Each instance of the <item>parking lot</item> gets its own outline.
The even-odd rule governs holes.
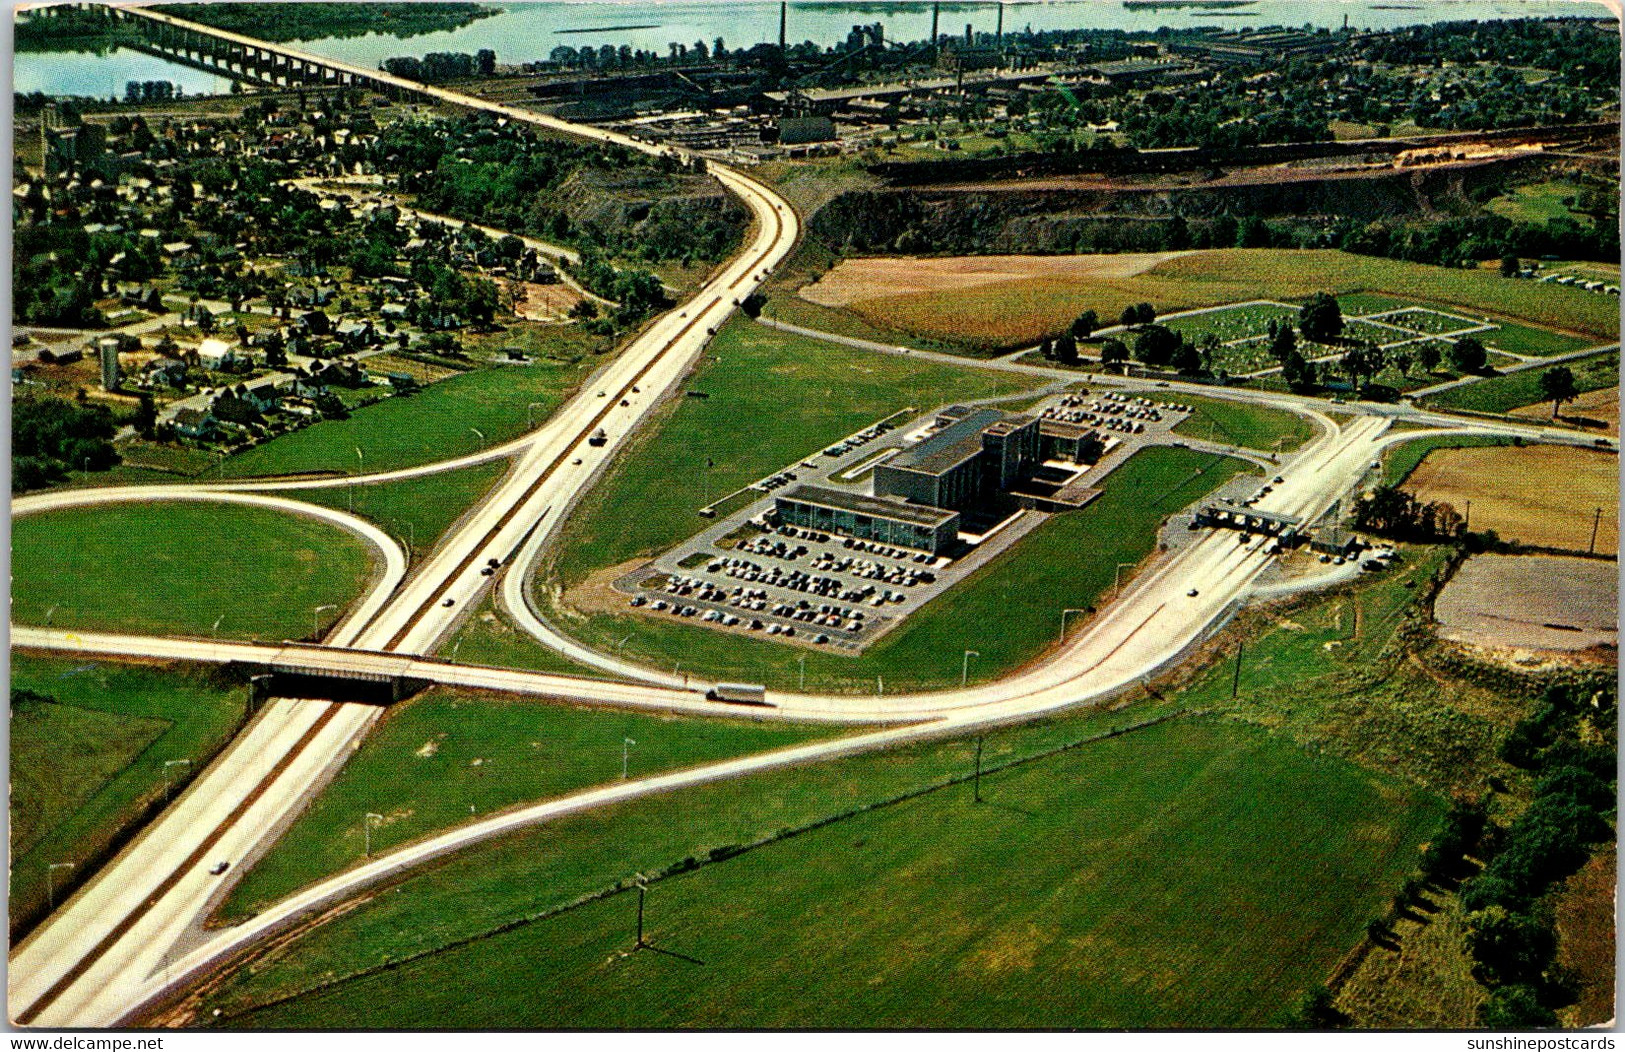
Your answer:
[[[921,607],[1012,546],[1047,519],[1047,511],[1019,510],[962,537],[967,547],[949,557],[772,521],[773,493],[796,482],[867,493],[873,465],[931,432],[934,411],[900,426],[894,418],[880,421],[752,484],[747,490],[761,496],[708,525],[692,538],[614,582],[632,609],[651,616],[684,619],[712,629],[770,638],[793,645],[857,653]],[[1107,450],[1093,467],[1057,469],[1075,486],[1094,486],[1142,446],[1172,441],[1168,433],[1190,410],[1138,395],[1113,392],[1094,396],[1073,392],[1054,396],[1029,410],[1041,418],[1101,430]]]

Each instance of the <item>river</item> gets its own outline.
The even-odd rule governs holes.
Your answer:
[[[501,3],[502,12],[455,30],[401,38],[378,34],[297,42],[305,50],[375,69],[388,57],[443,51],[471,53],[489,47],[503,64],[544,60],[555,47],[622,45],[665,52],[670,42],[711,44],[721,36],[730,50],[778,40],[779,3],[772,0],[561,0],[550,3]],[[1610,14],[1602,4],[1567,0],[1380,0],[1376,3],[1317,0],[1262,0],[1231,8],[1174,7],[1130,9],[1115,0],[1013,0],[1003,5],[1006,31],[1093,28],[1153,30],[1159,27],[1340,26],[1345,15],[1351,27],[1378,29],[1449,20]],[[121,95],[128,80],[166,79],[180,84],[189,95],[227,90],[225,80],[123,48],[104,56],[69,53],[16,54],[14,89],[69,95]],[[854,24],[881,21],[890,40],[917,40],[930,36],[931,0],[802,0],[789,4],[788,40],[829,45],[843,39]],[[998,4],[944,1],[939,30],[959,34],[968,22],[979,32],[995,30]]]

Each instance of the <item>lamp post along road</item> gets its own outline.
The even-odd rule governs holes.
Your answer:
[[[961,689],[966,686],[968,679],[968,662],[972,656],[979,657],[981,656],[978,651],[966,649],[964,653],[962,661]]]
[[[1079,608],[1065,608],[1061,614],[1061,624],[1058,642],[1065,643],[1066,632],[1067,616],[1073,614],[1085,614],[1089,611]]]
[[[59,869],[73,869],[74,863],[69,862],[48,864],[48,910],[54,910],[54,874]]]
[[[629,752],[630,747],[636,744],[635,740],[628,738],[623,738],[623,749],[622,780],[626,780],[628,776]]]
[[[364,858],[371,859],[371,830],[375,822],[381,823],[384,818],[381,814],[368,812],[364,816]]]
[[[320,640],[320,613],[324,610],[328,610],[337,609],[337,604],[320,604],[313,609],[313,635],[319,643]]]

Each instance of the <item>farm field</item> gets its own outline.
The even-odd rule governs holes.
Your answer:
[[[1545,368],[1538,367],[1499,377],[1491,378],[1441,392],[1424,400],[1429,407],[1469,409],[1481,412],[1502,413],[1539,403],[1541,396],[1539,378]],[[1564,363],[1572,372],[1578,390],[1584,392],[1618,387],[1619,356],[1617,350]]]
[[[1484,647],[1571,651],[1603,646],[1617,648],[1618,568],[1614,562],[1558,556],[1477,554],[1465,562],[1436,599],[1435,612],[1443,637]]]
[[[30,690],[53,700],[45,704],[14,709],[10,723],[11,817],[11,882],[10,915],[13,925],[42,908],[47,896],[47,864],[70,861],[82,870],[110,844],[123,827],[138,817],[147,802],[163,796],[167,760],[186,759],[199,766],[228,738],[244,714],[248,688],[211,680],[206,674],[183,669],[125,665],[43,657],[11,651],[11,688]]]
[[[649,891],[649,939],[666,953],[629,955],[632,896],[623,894],[232,1020],[233,1025],[274,1028],[320,1025],[362,1011],[377,1025],[718,1026],[1238,1026],[1267,1024],[1293,1004],[1359,936],[1363,920],[1414,862],[1416,848],[1438,819],[1437,805],[1428,795],[1233,722],[1193,719],[1166,723],[986,778],[982,806],[961,785],[775,843],[657,884]],[[1291,809],[1270,804],[1281,793],[1295,800]]]
[[[698,510],[714,500],[821,450],[825,446],[907,406],[923,411],[949,403],[1016,394],[1040,385],[1030,378],[871,353],[780,332],[737,318],[720,330],[706,359],[686,386],[709,397],[679,399],[657,413],[605,480],[596,486],[572,517],[558,546],[563,582],[576,585],[592,571],[658,552],[699,529]],[[748,429],[749,441],[741,441],[741,429]]]
[[[659,615],[564,613],[554,621],[583,641],[656,667],[680,666],[723,681],[759,682],[776,689],[799,689],[804,664],[806,689],[854,693],[943,689],[959,685],[963,650],[975,649],[982,655],[970,664],[970,682],[986,682],[1011,673],[1055,645],[1061,609],[1091,607],[1112,587],[1116,563],[1138,563],[1154,551],[1159,523],[1251,466],[1238,460],[1176,448],[1149,448],[1138,453],[1105,480],[1103,494],[1083,509],[1057,515],[942,597],[928,604],[856,657],[806,650],[760,639],[721,633]]]
[[[1526,544],[1587,551],[1596,508],[1603,510],[1597,534],[1596,552],[1617,553],[1618,460],[1613,454],[1559,446],[1434,450],[1411,474],[1405,486],[1419,499],[1447,501],[1460,512],[1472,500],[1471,528],[1496,530],[1501,537]]]
[[[513,439],[528,430],[531,417],[539,422],[556,409],[593,363],[542,363],[481,368],[446,379],[409,395],[393,397],[355,411],[347,420],[326,420],[227,458],[221,469],[226,477],[273,476],[306,472],[354,473],[358,468],[374,472],[410,467],[465,455]]]
[[[320,614],[321,624],[330,626],[365,589],[374,555],[362,540],[333,526],[300,516],[257,507],[195,502],[162,502],[149,504],[123,504],[45,512],[14,522],[12,616],[17,623],[148,634],[274,640],[307,637],[313,630],[316,607],[333,606]]]
[[[370,836],[374,852],[384,851],[504,808],[559,796],[620,779],[624,739],[631,739],[627,771],[634,778],[847,733],[843,728],[762,721],[704,719],[581,708],[531,698],[519,699],[438,689],[394,707],[331,784],[232,892],[223,910],[231,915],[247,914],[311,882],[360,862],[364,857],[364,814],[377,813]]]
[[[1572,421],[1584,421],[1590,426],[1600,426],[1617,435],[1619,426],[1619,388],[1615,386],[1589,391],[1562,405],[1559,415],[1562,419]],[[1552,403],[1545,401],[1509,410],[1511,415],[1550,422],[1552,415]]]
[[[1112,256],[1068,257],[1098,262],[1098,270],[1070,276],[1058,268],[1034,276],[1010,276],[940,289],[919,289],[891,276],[915,263],[930,262],[940,271],[956,265],[976,274],[980,257],[934,260],[848,259],[803,292],[877,325],[903,333],[957,341],[970,350],[1023,347],[1061,330],[1085,309],[1095,309],[1104,321],[1116,320],[1125,306],[1147,300],[1161,313],[1258,300],[1295,301],[1322,290],[1395,298],[1389,305],[1401,307],[1422,303],[1553,328],[1599,341],[1618,337],[1617,305],[1611,299],[1560,286],[1504,279],[1495,273],[1447,269],[1326,250],[1237,249],[1200,251],[1172,255],[1145,269],[1111,268]],[[819,288],[828,280],[839,294]],[[1380,310],[1376,300],[1361,305]]]

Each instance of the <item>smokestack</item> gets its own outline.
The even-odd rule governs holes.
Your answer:
[[[998,4],[996,38],[996,42],[1002,44],[1002,32],[1003,14],[1004,6],[1002,2]]]
[[[973,29],[971,23],[966,23],[965,30],[964,42],[967,49],[973,45]]]
[[[933,3],[931,27],[930,44],[934,50],[939,44],[939,26],[940,2]]]
[[[781,0],[781,6],[779,28],[779,45],[782,54],[786,47],[787,13],[787,0]]]

